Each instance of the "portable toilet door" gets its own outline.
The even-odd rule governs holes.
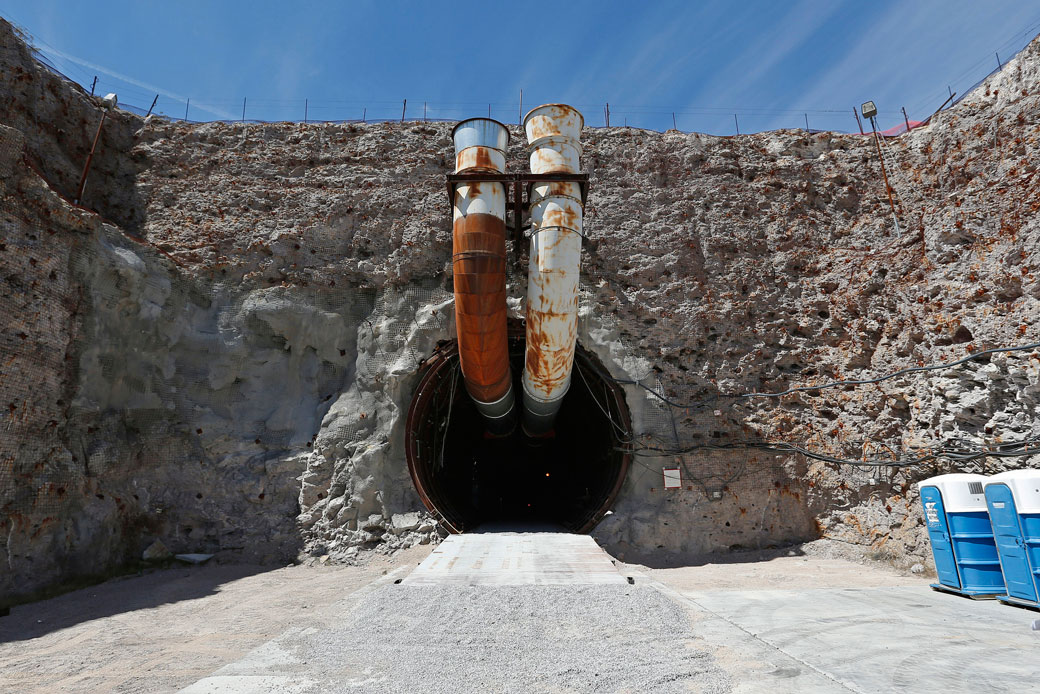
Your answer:
[[[920,485],[920,495],[924,510],[925,518],[938,578],[941,585],[958,590],[961,586],[952,547],[941,493],[937,487],[929,485],[927,480]]]
[[[1040,470],[1017,470],[994,475],[985,483],[985,494],[1007,589],[1006,601],[1037,606],[1040,593]]]
[[[985,475],[955,473],[930,478],[919,483],[938,573],[941,581],[931,587],[957,593],[971,597],[992,597],[1005,594],[1004,582],[984,494]],[[947,541],[952,556],[957,582],[953,584],[945,554]],[[944,565],[940,570],[940,560]]]

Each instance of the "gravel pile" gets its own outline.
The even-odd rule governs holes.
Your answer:
[[[307,678],[317,680],[325,690],[347,688],[359,692],[688,692],[730,692],[730,681],[706,649],[699,648],[685,611],[655,589],[645,586],[521,586],[499,587],[386,585],[367,594],[337,627],[304,636],[289,647],[304,664]]]

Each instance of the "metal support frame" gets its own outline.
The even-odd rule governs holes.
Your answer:
[[[586,205],[589,186],[589,175],[585,173],[557,173],[535,174],[531,173],[499,174],[487,172],[472,172],[474,173],[448,174],[446,183],[449,206],[453,206],[457,186],[471,182],[493,182],[502,183],[507,197],[507,206],[512,209],[513,222],[511,226],[514,242],[520,242],[523,238],[522,231],[523,213],[530,205],[530,190],[534,184],[549,182],[577,182],[581,190],[582,205]]]

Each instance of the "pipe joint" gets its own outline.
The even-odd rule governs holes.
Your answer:
[[[525,377],[523,382],[524,410],[521,425],[525,434],[535,438],[544,436],[552,430],[558,412],[562,404],[563,399],[570,387],[569,379],[560,392],[549,399],[543,399],[541,389],[531,386]]]
[[[531,188],[531,228],[525,235],[530,239],[525,366],[523,381],[524,410],[522,424],[524,431],[532,436],[542,436],[550,431],[570,385],[577,335],[578,279],[580,271],[581,239],[585,238],[583,231],[583,209],[580,184],[564,181],[539,183]],[[578,111],[566,105],[551,104],[532,109],[523,121],[530,148],[531,173],[579,173],[582,149],[579,140],[583,119]]]
[[[533,227],[526,229],[523,233],[526,238],[531,238],[542,232],[551,231],[559,231],[570,232],[576,234],[584,240],[589,240],[589,238],[583,231],[563,226],[541,226],[537,228]]]

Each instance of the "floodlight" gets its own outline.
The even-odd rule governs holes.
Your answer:
[[[118,99],[116,93],[109,93],[103,98],[102,103],[103,107],[107,110],[111,110],[116,108],[118,103]]]
[[[869,101],[862,104],[861,108],[862,116],[868,119],[873,118],[878,114],[877,108],[873,101]]]

